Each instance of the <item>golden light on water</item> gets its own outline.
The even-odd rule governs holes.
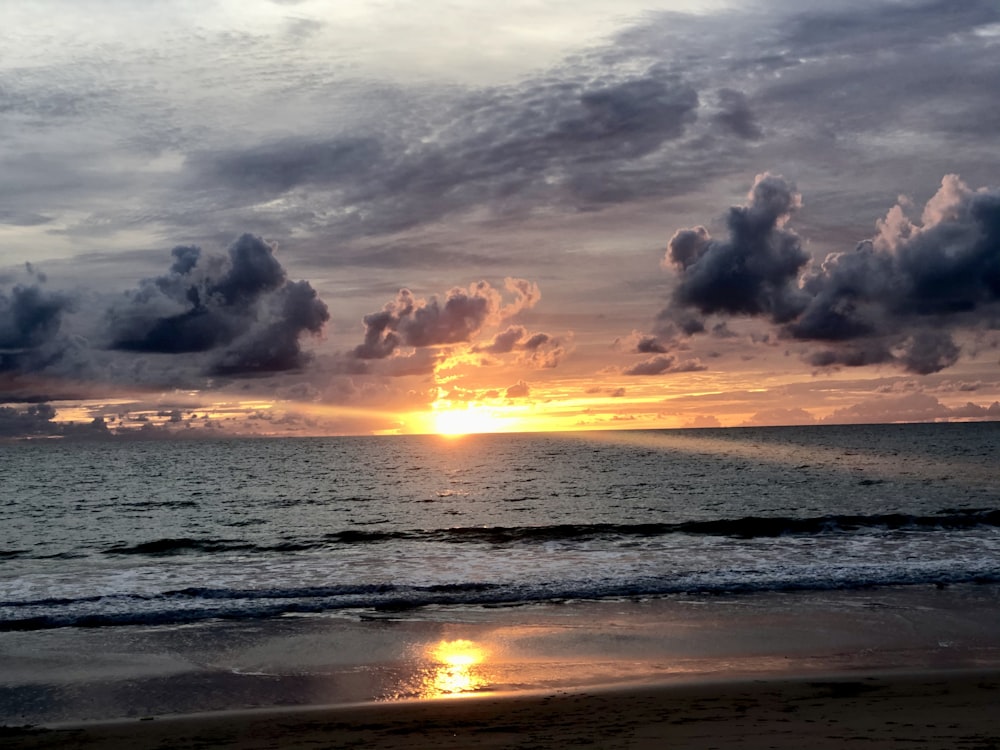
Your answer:
[[[427,655],[436,665],[425,684],[422,698],[448,696],[480,690],[489,685],[479,666],[489,657],[486,649],[469,640],[460,639],[451,641],[442,641],[428,648]]]

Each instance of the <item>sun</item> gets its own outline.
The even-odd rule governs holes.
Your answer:
[[[435,411],[432,416],[433,429],[437,434],[447,436],[457,436],[471,434],[496,432],[505,430],[505,421],[496,415],[492,410],[479,406],[470,405],[469,407]]]

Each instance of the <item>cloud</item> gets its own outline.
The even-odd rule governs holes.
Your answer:
[[[712,428],[718,428],[722,426],[718,418],[713,415],[697,415],[687,421],[683,425],[683,427],[689,429]]]
[[[949,133],[960,137],[963,144],[986,138],[995,131],[998,112],[995,100],[987,93],[995,89],[997,70],[992,63],[990,26],[1000,21],[1000,8],[990,0],[972,0],[959,4],[941,0],[927,2],[847,4],[800,10],[775,27],[779,37],[771,39],[767,49],[781,52],[777,57],[786,63],[781,76],[766,76],[753,99],[778,123],[794,115],[799,125],[812,129],[816,136],[807,139],[813,147],[821,146],[825,135],[867,131],[884,135],[924,132]],[[882,139],[851,145],[876,160],[882,160],[905,139],[893,138],[893,146],[887,150]],[[928,152],[926,139],[918,140],[921,161],[930,162],[935,155]],[[910,159],[910,174],[921,167]],[[749,60],[737,63],[748,68]]]
[[[80,424],[55,422],[57,410],[49,403],[40,403],[21,408],[0,405],[0,437],[10,438],[39,437],[107,437],[111,435],[103,419],[98,417],[87,423]]]
[[[871,399],[835,411],[823,420],[824,422],[854,424],[904,422],[921,422],[960,419],[1000,419],[1000,402],[994,402],[988,406],[980,405],[969,402],[959,407],[948,407],[930,395],[922,393],[913,393],[897,397],[886,397]]]
[[[952,328],[973,323],[976,312],[997,306],[1000,294],[1000,190],[970,190],[956,175],[947,175],[937,193],[927,202],[919,222],[910,219],[901,205],[896,205],[878,225],[878,234],[849,253],[833,253],[803,279],[803,289],[811,299],[797,319],[786,326],[786,332],[796,339],[840,344],[820,352],[818,364],[863,364],[892,361],[911,373],[926,374],[945,369],[958,361],[959,349],[952,337]]]
[[[804,149],[826,165],[869,148],[902,152],[908,140],[857,139],[854,132],[883,136],[902,129],[921,138],[929,131],[978,136],[977,146],[988,146],[999,122],[988,24],[998,21],[996,2],[969,0],[960,4],[879,2],[822,8],[783,3],[756,10],[698,13],[648,12],[625,28],[626,11],[600,30],[604,40],[542,45],[570,53],[532,68],[523,61],[505,85],[461,86],[451,74],[415,83],[406,46],[377,57],[375,77],[362,48],[342,47],[343,62],[317,74],[317,51],[333,39],[320,33],[309,39],[288,32],[323,27],[324,12],[305,3],[294,14],[247,35],[206,27],[190,34],[199,14],[143,14],[127,19],[155,32],[140,49],[64,43],[61,28],[43,38],[25,37],[52,65],[12,67],[0,82],[0,110],[10,116],[10,144],[0,179],[6,210],[19,221],[47,220],[71,235],[135,228],[137,215],[154,224],[180,226],[204,243],[222,215],[256,232],[277,235],[280,226],[317,233],[335,227],[338,239],[396,232],[459,214],[491,218],[599,207],[681,193],[742,167],[749,151]],[[225,45],[241,44],[240,53],[210,66],[199,64]],[[58,206],[71,206],[91,216],[69,222]],[[483,71],[496,71],[497,57],[478,57]],[[894,165],[912,175],[913,161],[905,155]],[[191,87],[163,87],[162,80],[191,80]]]
[[[718,93],[719,110],[713,117],[713,121],[723,129],[747,140],[756,140],[762,137],[762,129],[749,105],[748,99],[743,92],[731,89],[721,89]]]
[[[627,336],[615,338],[614,347],[619,350],[623,350],[631,353],[652,354],[664,354],[669,352],[670,348],[667,343],[661,341],[658,337],[634,330]]]
[[[744,422],[744,426],[773,426],[796,425],[807,425],[816,423],[816,418],[809,412],[801,408],[776,407],[757,412]]]
[[[637,168],[655,178],[654,169],[641,163],[669,142],[680,139],[697,119],[698,92],[679,75],[650,62],[577,69],[566,66],[507,86],[433,91],[433,107],[397,88],[368,89],[361,109],[383,111],[382,116],[333,137],[309,133],[227,149],[190,151],[184,165],[188,185],[207,210],[249,210],[254,204],[294,193],[298,215],[288,218],[311,229],[335,227],[341,237],[369,236],[398,232],[480,208],[488,217],[525,215],[542,208],[597,206],[633,199],[641,190],[631,177]]]
[[[112,350],[166,354],[211,353],[205,370],[213,374],[240,375],[298,369],[308,360],[299,343],[304,333],[318,334],[330,316],[326,305],[307,281],[290,282],[274,253],[275,247],[258,237],[245,233],[230,246],[226,257],[204,256],[199,247],[181,246],[172,249],[173,263],[166,275],[143,280],[138,289],[128,292],[106,312]]]
[[[562,340],[543,332],[531,334],[524,326],[512,325],[496,334],[488,344],[478,345],[472,348],[472,352],[500,355],[516,352],[518,356],[517,361],[521,364],[538,369],[556,367],[567,352]]]
[[[698,102],[696,90],[679,77],[655,66],[640,72],[606,70],[603,76],[555,75],[535,79],[513,86],[475,92],[457,100],[435,141],[388,173],[383,187],[411,194],[428,194],[443,197],[433,204],[422,207],[438,215],[480,204],[504,205],[506,210],[529,211],[538,200],[550,204],[568,200],[577,204],[618,202],[632,195],[610,176],[684,134],[686,128],[695,121]]]
[[[659,374],[704,371],[708,369],[696,360],[680,360],[671,354],[659,354],[625,369],[622,374],[634,376],[661,375]]]
[[[401,289],[396,298],[385,305],[382,310],[364,316],[365,336],[364,342],[353,349],[354,356],[360,359],[383,359],[392,355],[402,346],[418,348],[431,347],[470,342],[485,325],[499,322],[535,304],[541,297],[537,285],[522,279],[506,278],[505,283],[507,291],[513,293],[513,300],[505,303],[502,293],[484,280],[465,288],[455,287],[446,294],[443,301],[434,296],[427,300],[416,298],[409,289]]]
[[[530,388],[526,382],[520,379],[516,384],[509,386],[506,390],[505,395],[507,399],[527,398],[530,394]]]
[[[0,292],[0,349],[15,350],[26,350],[38,347],[53,337],[59,330],[62,316],[69,306],[69,300],[64,295],[47,293],[38,284],[29,286],[17,285],[13,288],[9,297]]]
[[[948,0],[925,0],[910,4],[865,4],[840,8],[809,9],[797,15],[782,42],[795,46],[796,51],[815,55],[826,52],[867,51],[873,49],[918,47],[938,41],[944,36],[956,34],[1000,20],[1000,12],[991,0],[972,0],[956,5]]]
[[[56,410],[49,404],[44,403],[29,406],[23,409],[17,409],[13,407],[0,406],[0,435],[5,436],[46,435],[55,434],[56,428],[52,421],[56,415]]]
[[[367,173],[377,165],[382,157],[382,145],[375,137],[358,137],[311,140],[299,137],[267,143],[245,149],[193,154],[189,160],[202,180],[228,185],[237,190],[266,195],[280,194],[297,187],[316,185],[329,185],[364,180]]]
[[[527,329],[523,326],[517,325],[509,327],[503,331],[495,335],[493,339],[489,344],[481,346],[475,348],[475,351],[485,352],[495,354],[504,354],[514,351],[515,347],[526,338],[528,334]]]
[[[691,309],[702,315],[712,314],[766,316],[778,324],[794,318],[804,304],[796,284],[799,273],[809,260],[796,234],[784,228],[784,224],[802,202],[793,185],[781,177],[765,173],[757,176],[745,206],[731,207],[727,219],[729,238],[722,241],[714,240],[703,226],[680,230],[670,240],[664,263],[680,270],[680,280],[673,294],[673,308],[662,313],[660,319],[677,322],[683,330],[691,329],[687,314]]]
[[[64,319],[74,307],[74,300],[63,292],[51,292],[44,288],[45,277],[28,264],[28,274],[33,277],[33,283],[17,283],[7,294],[0,290],[0,372],[33,372],[42,370],[60,360],[74,346],[74,342],[61,332]]]
[[[891,363],[915,374],[930,374],[957,363],[961,351],[952,336],[956,327],[976,325],[979,311],[997,309],[1000,293],[1000,193],[995,189],[972,190],[953,174],[945,177],[938,192],[927,202],[919,221],[909,218],[903,205],[896,205],[877,226],[878,233],[851,252],[831,253],[817,266],[807,269],[808,258],[797,236],[783,225],[801,203],[793,187],[779,176],[758,175],[746,206],[731,208],[728,216],[729,236],[726,241],[715,241],[703,227],[680,230],[671,238],[665,264],[675,267],[680,275],[669,306],[658,315],[660,328],[677,336],[702,333],[709,315],[762,317],[777,326],[782,337],[824,345],[807,357],[815,367],[858,366]]]
[[[52,223],[53,217],[30,212],[18,212],[7,210],[0,210],[0,224],[5,224],[10,226],[25,227],[33,227]]]
[[[328,309],[307,281],[287,282],[269,297],[264,313],[247,334],[236,339],[212,368],[213,374],[238,375],[252,373],[279,372],[302,369],[310,359],[301,349],[300,338],[303,333],[319,334],[329,317]]]

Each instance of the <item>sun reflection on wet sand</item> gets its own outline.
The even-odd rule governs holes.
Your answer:
[[[466,639],[443,640],[421,647],[418,658],[420,666],[385,697],[389,700],[396,700],[417,698],[428,699],[459,696],[486,690],[493,684],[486,663],[491,652],[483,645]]]
[[[461,639],[450,641],[442,641],[430,647],[427,654],[436,664],[429,679],[424,681],[422,697],[427,698],[472,692],[485,688],[488,683],[480,666],[488,656],[486,649],[469,640]]]

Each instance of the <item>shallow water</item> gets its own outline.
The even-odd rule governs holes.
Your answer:
[[[752,677],[797,676],[1000,667],[1000,634],[995,626],[1000,588],[989,584],[941,588],[912,586],[869,591],[777,592],[740,596],[674,596],[649,600],[553,603],[494,608],[460,606],[428,607],[401,614],[365,615],[359,612],[249,620],[207,620],[196,624],[37,630],[2,634],[4,669],[0,679],[0,724],[52,723],[264,707],[326,705],[538,691],[549,692],[630,683],[724,680]]]

